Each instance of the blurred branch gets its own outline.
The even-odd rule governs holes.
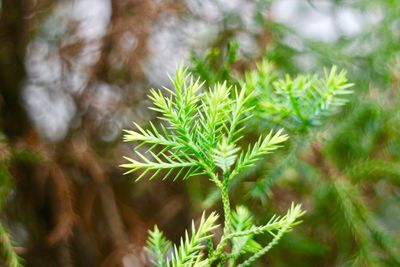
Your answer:
[[[322,174],[330,183],[333,186],[340,211],[354,234],[356,241],[360,247],[360,251],[367,251],[367,253],[363,253],[357,256],[362,257],[371,264],[375,261],[374,257],[376,257],[374,247],[374,243],[379,246],[389,255],[394,264],[400,264],[400,258],[398,252],[400,246],[400,242],[393,237],[389,232],[376,221],[362,198],[362,195],[357,186],[351,183],[349,178],[344,175],[341,171],[327,161],[323,154],[320,144],[312,143],[310,154],[303,157],[306,162],[320,170]]]

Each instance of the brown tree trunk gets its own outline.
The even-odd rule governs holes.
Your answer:
[[[24,59],[26,47],[29,38],[26,36],[28,19],[26,18],[27,12],[28,1],[20,0],[4,0],[2,3],[0,21],[0,86],[1,90],[0,101],[0,129],[9,139],[15,139],[24,135],[29,131],[31,124],[23,105],[22,100],[22,88],[24,80],[26,76],[26,71],[24,65]]]

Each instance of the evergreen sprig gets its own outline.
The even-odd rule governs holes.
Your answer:
[[[154,266],[211,266],[217,263],[222,266],[227,262],[231,265],[245,253],[255,253],[256,257],[251,257],[247,260],[254,261],[276,244],[282,235],[287,232],[297,223],[297,219],[303,215],[299,205],[292,207],[284,217],[274,216],[266,225],[258,227],[254,225],[249,213],[245,208],[238,208],[236,213],[232,212],[229,196],[229,186],[236,176],[243,171],[253,166],[266,155],[279,148],[289,137],[281,130],[271,131],[264,137],[260,137],[256,143],[243,150],[239,141],[242,137],[245,122],[250,118],[253,107],[251,103],[252,95],[244,87],[240,90],[221,82],[206,90],[201,82],[192,78],[185,68],[180,67],[172,81],[175,89],[151,90],[149,96],[154,105],[151,109],[157,112],[162,123],[157,126],[150,122],[148,127],[144,128],[135,123],[136,130],[125,130],[124,141],[136,143],[136,158],[124,157],[128,162],[121,165],[128,173],[142,171],[137,180],[149,174],[149,180],[159,175],[164,179],[173,175],[175,180],[179,178],[186,179],[196,175],[206,175],[217,187],[221,196],[224,212],[224,230],[219,243],[214,248],[211,238],[218,216],[213,212],[206,220],[203,214],[198,230],[192,224],[192,236],[187,231],[179,246],[174,246],[171,258],[166,257],[170,244],[157,228],[150,232],[147,250],[151,256]],[[265,247],[253,240],[253,235],[269,233],[275,238]],[[209,255],[203,250],[206,242],[208,246]]]
[[[242,263],[237,266],[242,267],[250,266],[252,263],[265,254],[274,246],[279,242],[283,235],[290,231],[293,227],[299,223],[298,218],[305,213],[301,210],[301,205],[296,205],[292,205],[286,216],[284,216],[281,220],[277,219],[274,219],[275,223],[281,224],[277,229],[277,233],[273,233],[271,229],[267,231],[273,236],[273,239],[269,242],[267,246],[264,247],[248,259]]]
[[[243,83],[249,91],[255,92],[258,116],[264,120],[269,120],[275,124],[281,125],[290,130],[294,131],[303,130],[309,127],[320,125],[324,117],[331,114],[340,106],[343,105],[349,101],[344,96],[354,93],[349,89],[354,85],[348,82],[345,70],[339,71],[335,65],[330,70],[324,69],[324,75],[321,77],[317,75],[299,75],[293,78],[288,75],[283,79],[279,79],[271,63],[263,61],[256,70],[246,74]]]
[[[187,267],[194,266],[207,266],[208,258],[204,259],[203,254],[201,252],[205,245],[205,241],[212,236],[212,231],[217,227],[216,223],[219,216],[213,211],[206,220],[204,212],[198,228],[196,232],[195,226],[193,221],[192,224],[192,234],[190,238],[187,230],[183,239],[182,237],[179,248],[175,246],[173,255],[171,259],[172,260],[168,262],[168,266],[183,266]]]

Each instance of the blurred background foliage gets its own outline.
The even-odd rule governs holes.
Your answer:
[[[323,69],[335,65],[346,70],[354,92],[345,106],[311,124],[286,118],[270,119],[265,112],[258,112],[247,128],[246,138],[251,139],[268,129],[284,126],[291,137],[284,149],[253,169],[243,187],[233,186],[232,200],[250,206],[257,223],[266,221],[274,212],[283,213],[292,201],[302,203],[307,211],[304,221],[260,262],[258,266],[400,266],[400,190],[400,2],[396,0],[256,0],[252,1],[194,0],[78,0],[1,0],[0,5],[0,195],[2,264],[15,266],[19,256],[25,266],[145,266],[144,244],[147,230],[157,223],[170,239],[177,242],[192,218],[198,218],[204,208],[220,209],[206,179],[193,179],[184,183],[163,182],[157,181],[132,183],[132,177],[123,177],[119,165],[132,148],[121,144],[122,128],[131,128],[131,120],[144,125],[156,116],[148,108],[146,96],[150,87],[170,86],[166,73],[173,74],[178,63],[183,62],[209,85],[224,81],[237,86],[248,86],[251,75],[259,88],[264,88],[277,76],[317,73],[323,76]]]

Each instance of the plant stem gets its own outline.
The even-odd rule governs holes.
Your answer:
[[[224,212],[224,236],[226,236],[231,233],[231,223],[230,219],[231,211],[229,196],[229,190],[227,186],[225,186],[225,183],[223,183],[223,187],[221,189],[221,193],[223,206]]]
[[[228,172],[224,174],[224,178],[222,183],[216,184],[219,188],[221,193],[221,197],[224,211],[224,231],[222,236],[220,242],[217,247],[209,261],[210,266],[215,261],[221,258],[222,253],[228,241],[227,236],[231,233],[231,229],[232,229],[230,217],[231,217],[231,211],[229,195],[229,178],[230,174]]]

